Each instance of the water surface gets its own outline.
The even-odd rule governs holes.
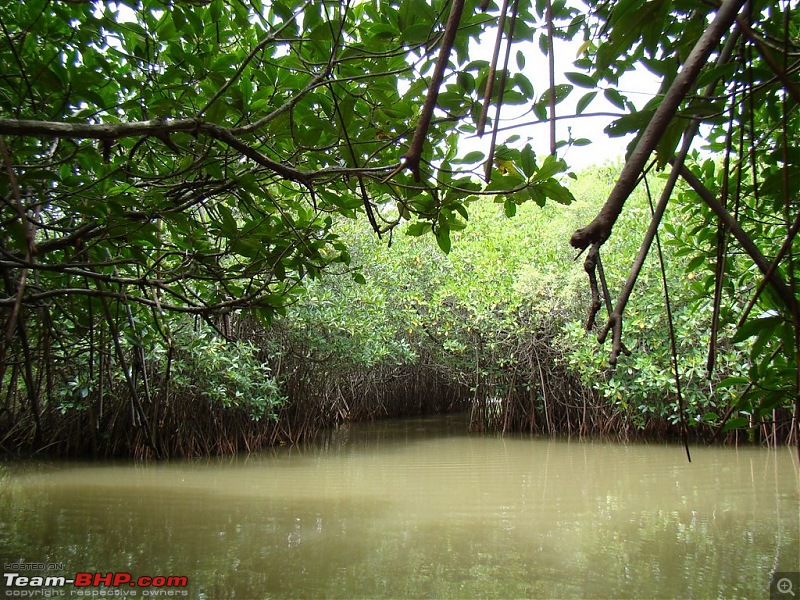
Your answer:
[[[64,564],[47,575],[85,571],[128,571],[137,575],[186,575],[190,598],[538,598],[767,598],[772,572],[800,570],[800,468],[791,449],[694,447],[691,465],[679,446],[466,435],[463,419],[436,417],[351,426],[338,431],[316,445],[235,458],[146,464],[57,462],[13,463],[0,466],[0,558],[4,564],[20,561]]]

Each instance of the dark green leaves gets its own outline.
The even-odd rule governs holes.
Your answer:
[[[605,132],[611,137],[616,137],[623,136],[628,134],[642,131],[652,117],[654,111],[640,111],[626,115],[615,120],[605,128]]]
[[[611,104],[620,109],[626,109],[626,100],[622,94],[617,90],[613,88],[609,88],[604,91],[604,96]]]
[[[557,104],[563,101],[571,92],[574,89],[572,85],[566,84],[557,84],[553,87],[556,105]],[[550,89],[541,95],[537,103],[547,105],[550,100]]]
[[[451,244],[450,231],[449,226],[445,223],[440,223],[439,229],[436,233],[436,237],[437,243],[441,250],[446,254],[450,253],[451,248]]]
[[[564,75],[570,82],[580,87],[588,88],[592,89],[596,87],[597,81],[591,76],[587,74],[578,72],[568,72]]]

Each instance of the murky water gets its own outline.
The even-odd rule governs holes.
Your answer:
[[[17,463],[0,466],[0,558],[3,568],[19,561],[63,564],[24,575],[72,575],[76,572],[130,572],[135,576],[186,576],[191,598],[452,598],[583,597],[768,598],[771,573],[800,570],[800,467],[791,449],[694,448],[690,465],[679,446],[469,436],[462,421],[453,417],[396,421],[349,427],[317,446],[236,458],[159,464],[101,463]],[[142,598],[145,589],[124,587],[103,590]],[[0,581],[3,598],[21,588],[6,589]],[[78,590],[66,587],[66,598]]]

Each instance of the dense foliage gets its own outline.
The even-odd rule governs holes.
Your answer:
[[[460,22],[451,57],[452,66],[440,89],[437,113],[426,128],[416,173],[404,172],[401,158],[426,98],[449,8],[447,2],[359,3],[209,2],[186,4],[156,1],[107,3],[44,1],[2,4],[0,58],[9,67],[0,80],[2,227],[3,308],[5,331],[0,364],[4,393],[4,429],[17,427],[39,443],[66,385],[74,407],[97,404],[99,413],[90,417],[92,429],[107,434],[106,418],[116,422],[130,399],[133,422],[154,452],[161,454],[153,421],[169,422],[181,359],[196,366],[203,337],[187,340],[180,332],[203,321],[225,338],[236,337],[230,327],[244,316],[267,323],[299,294],[304,277],[316,278],[329,264],[348,264],[351,258],[333,228],[334,217],[365,213],[376,231],[386,234],[403,219],[415,218],[448,248],[450,231],[464,226],[465,204],[486,186],[471,176],[472,165],[454,169],[458,128],[466,127],[477,104],[476,82],[487,78],[488,63],[469,60],[469,42],[496,21],[472,3]],[[535,190],[540,198],[568,195],[553,177],[566,166],[552,160],[544,170],[527,150],[524,172],[504,176],[493,189]],[[281,395],[243,390],[243,403],[257,415],[272,413]],[[524,74],[515,75],[510,103],[530,101],[534,90]],[[206,390],[201,395],[218,401],[231,382],[209,381],[219,393]],[[262,368],[244,361],[242,377],[263,378]]]
[[[572,190],[578,200],[569,207],[522,206],[514,218],[505,217],[502,204],[487,202],[472,207],[469,225],[457,237],[450,255],[443,256],[431,240],[399,235],[390,249],[373,239],[358,224],[342,225],[343,239],[349,241],[354,259],[364,263],[365,284],[356,284],[348,278],[326,277],[310,286],[308,292],[275,327],[291,332],[295,345],[302,339],[303,378],[316,382],[310,388],[327,392],[318,402],[341,408],[340,418],[359,413],[364,395],[373,414],[397,414],[397,407],[379,401],[420,380],[457,382],[472,411],[472,427],[483,430],[622,435],[673,436],[679,434],[680,410],[672,362],[659,260],[652,258],[646,264],[626,314],[635,329],[625,338],[632,351],[611,370],[607,350],[585,331],[586,309],[590,300],[583,271],[566,241],[570,232],[601,206],[619,167],[610,166],[580,175]],[[747,345],[733,343],[731,330],[719,335],[720,351],[714,374],[706,370],[707,336],[712,317],[706,296],[696,298],[691,285],[699,275],[683,256],[692,247],[671,235],[663,247],[677,336],[684,411],[694,436],[707,439],[713,436],[720,412],[736,398],[729,387],[717,385],[721,379],[744,376],[748,368]],[[632,197],[604,269],[610,286],[622,285],[651,212],[644,190]],[[671,211],[666,217],[668,230],[677,232],[687,225],[682,211]],[[664,186],[659,177],[653,177],[654,190]],[[400,405],[414,407],[406,398]],[[405,396],[417,397],[416,389]]]
[[[595,54],[584,62],[589,77],[580,76],[581,85],[615,84],[622,72],[639,63],[662,78],[662,93],[637,110],[623,94],[616,99],[631,112],[608,126],[609,133],[635,132],[626,163],[607,201],[593,221],[573,234],[571,245],[588,250],[587,270],[594,275],[599,255],[629,195],[652,160],[670,172],[639,256],[646,256],[664,208],[671,200],[689,223],[670,230],[691,259],[686,267],[697,276],[690,287],[697,296],[696,309],[710,311],[711,320],[697,346],[707,342],[706,372],[714,372],[731,328],[735,329],[734,342],[755,338],[750,350],[751,366],[746,373],[725,379],[724,386],[738,386],[734,401],[711,406],[705,417],[731,428],[766,422],[789,433],[800,444],[800,313],[796,283],[794,246],[800,221],[798,217],[797,107],[800,102],[800,81],[795,58],[800,30],[800,14],[789,2],[722,2],[712,19],[693,2],[604,3],[598,8],[604,34]],[[612,339],[611,362],[615,363],[623,351],[623,314],[640,266],[637,260],[599,337]],[[699,134],[715,157],[702,159],[689,151]]]
[[[778,0],[726,0],[717,6],[693,0],[486,3],[469,0],[335,2],[169,1],[87,2],[40,0],[0,5],[0,123],[0,271],[3,277],[0,436],[1,447],[161,455],[224,451],[301,437],[331,420],[451,406],[472,399],[477,426],[534,431],[616,431],[622,423],[697,422],[734,427],[771,423],[773,438],[797,436],[800,395],[800,322],[794,272],[797,202],[798,11]],[[516,213],[521,228],[575,199],[561,150],[590,140],[558,137],[556,123],[582,88],[573,111],[584,114],[603,96],[618,112],[609,135],[635,134],[626,162],[596,217],[571,223],[573,246],[585,252],[590,294],[582,298],[580,279],[563,280],[569,251],[552,249],[571,232],[547,225],[551,241],[538,244],[497,224]],[[675,250],[661,280],[675,283],[667,317],[655,311],[657,273],[636,284],[644,261],[668,201],[675,205],[666,230]],[[538,157],[530,141],[502,124],[510,108],[550,125],[550,155]],[[640,108],[617,86],[621,75],[637,66],[659,75],[662,91]],[[610,355],[586,345],[574,322],[582,300],[594,311],[583,323],[594,327],[604,303],[610,316],[598,333],[612,340]],[[653,168],[671,174],[657,189],[662,198],[655,209],[627,198]],[[513,44],[532,41],[550,58],[547,82],[526,72],[526,54]],[[558,39],[581,43],[574,69],[558,78],[552,61]],[[423,253],[401,248],[404,233],[436,241]],[[473,56],[478,40],[498,33],[492,60]],[[688,156],[690,145],[700,134],[713,157]],[[630,260],[639,238],[646,241],[627,278],[619,261]],[[462,138],[486,130],[479,150],[464,150]],[[626,222],[651,221],[652,227],[629,234]],[[419,399],[433,389],[439,395],[434,407]],[[461,237],[472,216],[487,218]],[[352,235],[351,217],[370,225]],[[619,297],[610,277],[625,278]],[[378,255],[380,267],[357,270]],[[628,301],[638,295],[647,302],[641,310]],[[345,277],[316,281],[328,270]]]

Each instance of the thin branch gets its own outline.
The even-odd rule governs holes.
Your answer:
[[[519,0],[514,0],[511,10],[511,17],[509,25],[509,31],[506,42],[506,53],[504,59],[504,64],[499,83],[499,90],[495,113],[495,117],[488,155],[486,160],[484,178],[487,183],[490,181],[494,158],[500,115],[502,108],[508,70],[511,49],[518,12],[519,4]]]
[[[767,260],[741,226],[705,186],[699,178],[683,164],[679,170],[681,176],[698,195],[725,224],[744,250],[759,269],[769,280],[777,294],[788,310],[792,311],[796,301],[786,283],[775,270],[770,271],[770,266]]]
[[[288,179],[308,186],[313,181],[339,175],[350,176],[377,176],[391,170],[396,165],[358,168],[333,167],[312,171],[300,170],[269,158],[250,145],[240,140],[238,136],[246,132],[246,128],[228,129],[212,123],[190,119],[162,119],[116,124],[93,124],[11,119],[0,119],[0,135],[85,139],[114,140],[129,137],[146,136],[161,137],[177,132],[186,132],[194,134],[204,134],[224,143],[261,166]]]
[[[549,82],[549,106],[550,142],[550,156],[556,156],[556,102],[555,79],[554,35],[554,29],[552,9],[552,0],[547,0],[546,9],[547,37],[548,64]]]
[[[692,463],[688,437],[688,428],[685,415],[684,401],[681,384],[677,345],[672,308],[669,293],[669,287],[666,273],[665,262],[659,235],[656,228],[655,236],[656,248],[658,257],[664,295],[670,345],[670,350],[677,395],[682,438],[688,462]],[[655,218],[655,212],[647,178],[645,177],[644,181],[652,217]]]
[[[197,118],[200,118],[230,87],[234,82],[238,80],[247,66],[255,56],[270,44],[276,41],[281,32],[296,20],[298,14],[300,14],[308,7],[311,2],[309,0],[288,19],[280,27],[258,43],[248,54],[231,77],[226,81],[208,101],[203,108],[198,111]]]
[[[508,10],[509,0],[504,0],[501,10],[497,26],[496,38],[484,93],[484,99],[477,125],[477,137],[482,137],[483,135],[493,92],[494,82],[496,75],[496,68],[504,33],[506,16]],[[497,125],[495,122],[495,129]]]
[[[445,70],[449,62],[449,58],[455,41],[464,7],[465,0],[452,0],[451,11],[447,20],[439,56],[435,65],[428,91],[411,144],[404,160],[392,175],[407,167],[413,174],[415,181],[421,181],[420,164],[424,143],[427,137],[433,113],[437,103],[439,90],[443,81]]]

